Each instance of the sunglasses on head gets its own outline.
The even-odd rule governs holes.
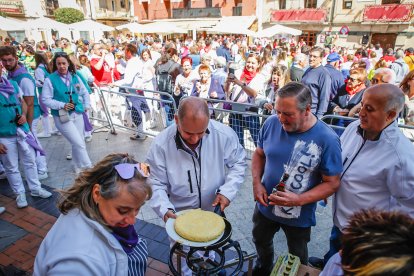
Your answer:
[[[65,52],[57,52],[53,55],[56,57],[66,57],[69,55]]]
[[[141,163],[139,162],[135,164],[128,163],[124,163],[116,165],[114,167],[117,172],[122,179],[126,180],[130,179],[134,176],[135,170],[136,169],[141,175],[142,176],[146,178],[149,177],[150,173],[149,165],[145,163]]]
[[[382,79],[373,78],[371,81],[372,84],[376,84],[380,82],[381,80]]]

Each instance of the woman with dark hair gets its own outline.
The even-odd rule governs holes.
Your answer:
[[[51,65],[47,57],[45,52],[41,51],[37,51],[34,56],[35,60],[36,66],[34,73],[36,84],[37,89],[39,96],[39,103],[41,111],[41,115],[43,130],[43,132],[36,135],[39,138],[46,138],[50,137],[52,133],[49,118],[49,110],[42,101],[42,97],[41,97],[43,85],[45,80],[52,72]],[[36,131],[36,127],[33,127],[35,131]],[[32,124],[34,124],[34,120],[33,122]],[[37,126],[37,121],[36,124]]]
[[[35,56],[34,58],[35,52],[35,51],[33,47],[29,44],[25,46],[24,51],[24,56],[23,63],[29,73],[32,75],[34,74],[34,70],[36,66],[35,61]]]
[[[56,127],[70,143],[72,147],[72,156],[75,167],[75,171],[78,172],[82,169],[91,167],[91,162],[87,153],[84,138],[84,121],[82,113],[90,107],[90,101],[89,94],[81,79],[76,74],[76,69],[69,57],[65,52],[55,53],[52,63],[54,72],[44,82],[42,94],[42,100],[46,106],[50,108]]]
[[[171,47],[160,57],[160,63],[156,67],[155,71],[156,77],[157,90],[159,91],[168,93],[172,95],[174,91],[175,83],[177,76],[182,72],[180,64],[176,62],[179,60],[178,53],[176,49]],[[164,106],[166,114],[166,125],[168,126],[172,124],[174,120],[174,113],[172,104],[166,103],[165,102]],[[160,98],[167,100],[170,98],[163,96]]]
[[[134,226],[139,210],[152,195],[152,190],[146,179],[149,175],[149,169],[146,164],[138,162],[127,154],[115,153],[107,156],[91,168],[80,173],[75,182],[70,188],[62,192],[61,200],[58,207],[62,213],[43,241],[36,256],[33,275],[71,275],[144,276],[146,271],[148,254],[146,241],[138,236]]]

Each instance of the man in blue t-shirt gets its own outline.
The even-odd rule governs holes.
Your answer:
[[[272,269],[274,256],[273,237],[280,228],[285,232],[290,253],[299,257],[303,264],[307,264],[308,256],[307,244],[310,240],[311,226],[316,225],[315,214],[316,202],[332,195],[339,187],[340,180],[339,176],[342,169],[340,140],[333,130],[324,123],[318,120],[311,112],[311,93],[308,87],[298,82],[291,82],[278,90],[275,105],[276,115],[268,118],[259,133],[258,146],[254,153],[252,161],[252,172],[254,197],[257,202],[253,217],[253,241],[256,247],[258,258],[255,266],[253,275],[269,275]],[[273,190],[283,177],[284,189],[279,186],[277,191]]]

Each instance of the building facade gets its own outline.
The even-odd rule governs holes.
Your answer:
[[[150,21],[162,19],[188,19],[192,18],[194,19],[205,18],[219,18],[225,16],[250,16],[256,14],[256,0],[135,0],[135,16],[137,16],[139,21]]]
[[[414,45],[413,9],[414,5],[413,1],[395,0],[286,0],[276,0],[272,1],[264,0],[263,13],[263,21],[269,25],[276,23],[299,29],[303,31],[302,38],[310,45],[324,45],[333,44],[352,48],[356,48],[369,43],[380,43],[383,48],[394,48],[401,47],[405,48]]]

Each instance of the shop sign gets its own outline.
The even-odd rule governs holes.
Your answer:
[[[24,9],[22,1],[20,0],[13,1],[11,0],[8,1],[0,0],[0,12],[7,13],[5,14],[19,15],[23,15],[24,13]]]

